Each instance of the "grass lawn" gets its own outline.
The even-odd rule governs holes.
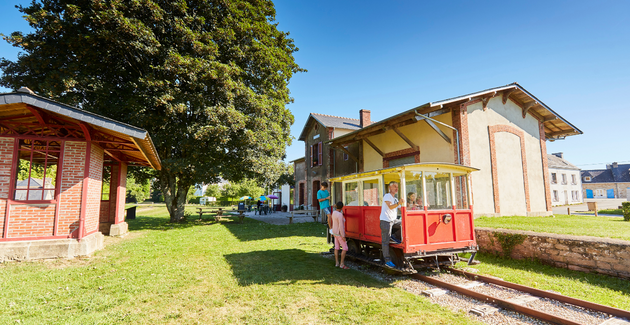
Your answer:
[[[482,217],[475,219],[475,227],[481,227],[498,228],[529,231],[574,235],[602,237],[614,238],[626,240],[630,240],[630,222],[625,221],[619,217],[604,217],[568,215],[558,215],[546,217],[525,217],[521,216],[505,217]]]
[[[603,275],[580,272],[544,265],[534,261],[506,259],[487,254],[477,254],[476,259],[483,262],[479,265],[469,266],[461,261],[457,266],[460,268],[464,267],[477,269],[479,274],[496,276],[508,281],[544,290],[552,290],[568,296],[630,311],[630,281]]]
[[[131,232],[126,238],[107,238],[108,245],[104,250],[96,252],[93,258],[0,264],[0,324],[71,324],[105,324],[118,323],[151,324],[177,323],[192,324],[240,323],[305,324],[337,323],[386,324],[476,324],[475,320],[462,313],[455,314],[420,297],[376,280],[357,271],[335,268],[332,261],[318,254],[330,247],[325,243],[323,226],[318,223],[304,223],[281,226],[268,225],[248,218],[243,225],[228,220],[219,224],[193,221],[183,224],[169,225],[165,207],[152,208],[142,207],[137,210],[138,219],[128,221]]]

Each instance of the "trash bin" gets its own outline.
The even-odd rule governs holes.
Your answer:
[[[126,209],[127,213],[126,214],[126,219],[128,220],[132,219],[136,219],[136,207],[138,206],[134,206]]]
[[[244,211],[246,210],[245,205],[246,204],[242,202],[238,204],[238,211]]]

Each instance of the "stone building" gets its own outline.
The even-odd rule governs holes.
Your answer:
[[[358,157],[360,153],[358,144],[351,144],[334,150],[328,145],[327,141],[359,129],[370,124],[370,110],[360,110],[360,119],[346,118],[314,113],[310,114],[298,140],[305,142],[305,157],[293,161],[295,179],[294,204],[298,206],[302,205],[318,210],[319,206],[316,196],[322,182],[333,176],[351,173],[358,171]]]
[[[607,165],[605,170],[584,170],[581,172],[582,180],[583,193],[586,198],[626,198],[630,201],[630,164],[619,164],[616,162]]]
[[[11,259],[22,260],[87,255],[103,247],[103,235],[121,235],[127,232],[124,214],[126,188],[127,166],[145,166],[160,169],[161,163],[147,131],[38,96],[27,88],[22,88],[17,92],[0,95],[0,191],[0,260]]]
[[[563,158],[563,152],[547,155],[548,167],[550,175],[550,185],[552,206],[566,205],[571,204],[578,204],[583,202],[582,189],[582,184],[580,174],[580,169]]]
[[[470,185],[476,215],[551,215],[551,195],[547,160],[546,141],[583,133],[518,84],[514,83],[508,85],[426,104],[402,112],[378,122],[369,124],[323,142],[333,149],[342,150],[349,147],[356,163],[356,170],[362,172],[413,163],[425,162],[458,163],[480,169],[479,172],[472,173]],[[304,132],[315,132],[314,127],[307,125]],[[325,179],[325,174],[318,174],[321,180]],[[309,134],[304,139],[311,139]]]

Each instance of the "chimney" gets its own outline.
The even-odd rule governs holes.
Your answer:
[[[563,152],[560,152],[556,153],[552,153],[552,155],[556,156],[556,157],[564,159],[563,158]]]
[[[369,110],[365,110],[364,109],[360,110],[360,126],[361,128],[369,126],[371,123],[370,117],[371,113]]]
[[[617,162],[613,162],[612,164],[612,168],[613,170],[618,168],[618,163]]]

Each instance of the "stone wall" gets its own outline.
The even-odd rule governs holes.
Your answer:
[[[557,267],[586,272],[593,272],[630,279],[630,241],[586,236],[574,236],[499,229],[483,228],[479,227],[475,229],[477,242],[481,252],[486,252],[494,254],[502,254],[503,252],[499,241],[493,233],[497,232],[508,234],[518,234],[526,236],[525,240],[513,248],[510,257],[516,259],[536,259],[543,263]]]

